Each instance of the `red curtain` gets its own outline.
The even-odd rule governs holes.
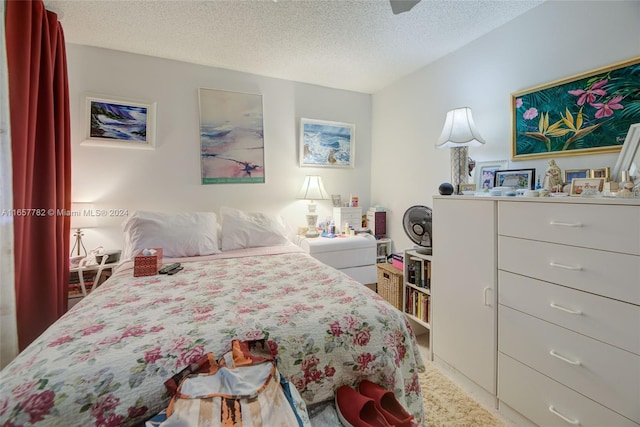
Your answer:
[[[46,10],[42,0],[26,1],[6,1],[5,22],[12,149],[15,261],[16,304],[19,346],[21,351],[67,310],[67,284],[68,280],[70,221],[61,211],[70,209],[71,183],[70,132],[68,83],[64,35],[56,14]]]

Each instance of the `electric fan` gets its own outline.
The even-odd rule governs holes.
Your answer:
[[[409,207],[403,216],[403,225],[406,233],[411,240],[416,244],[421,247],[415,250],[419,253],[428,255],[432,253],[432,210],[428,207],[420,205]]]

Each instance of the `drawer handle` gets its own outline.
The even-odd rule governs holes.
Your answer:
[[[552,302],[551,304],[550,302],[550,307],[570,314],[578,315],[582,315],[582,311],[577,310],[573,310],[556,304]]]
[[[569,270],[576,271],[581,271],[582,269],[582,267],[578,266],[571,266],[557,263],[553,261],[551,261],[549,265],[553,267],[555,267]]]
[[[550,350],[549,353],[550,355],[559,359],[567,363],[572,365],[579,366],[582,364],[580,363],[582,362],[569,359],[557,353],[553,350]]]
[[[489,290],[490,292],[491,288],[492,287],[485,287],[483,290],[483,298],[484,306],[491,306],[491,304],[489,301],[488,303],[487,294]]]
[[[571,419],[558,412],[551,404],[548,409],[551,413],[562,419],[564,421],[572,425],[580,425],[580,424],[579,420]]]
[[[570,223],[554,221],[550,221],[550,225],[566,227],[571,227],[575,228],[577,227],[581,227],[584,225],[581,223]]]

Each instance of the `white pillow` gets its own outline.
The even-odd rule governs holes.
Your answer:
[[[286,231],[282,221],[274,216],[262,213],[250,213],[235,209],[226,207],[222,207],[220,211],[222,226],[222,240],[221,247],[223,251],[255,247],[276,246],[288,244],[288,240],[286,237]]]
[[[141,250],[147,248],[162,248],[164,257],[172,258],[209,255],[220,252],[217,235],[217,218],[215,213],[211,212],[180,213],[174,214],[156,212],[136,211],[123,223],[124,239],[124,246],[123,255],[124,259],[131,259]]]

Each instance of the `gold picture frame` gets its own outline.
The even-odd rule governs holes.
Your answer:
[[[604,178],[606,183],[610,181],[610,167],[604,167],[602,168],[590,169],[589,177],[592,178]]]
[[[474,183],[463,183],[458,185],[458,194],[473,193],[475,192],[476,188],[476,184]]]
[[[586,190],[592,190],[594,196],[596,192],[600,193],[603,191],[605,179],[603,178],[574,178],[571,183],[570,196],[580,196],[587,195]]]
[[[564,171],[564,183],[566,184],[570,184],[574,178],[590,178],[590,169],[568,169]]]
[[[640,95],[637,89],[637,75],[640,62],[640,56],[624,61],[511,94],[512,133],[511,160],[537,159],[552,157],[610,153],[620,151],[628,128],[632,124],[640,121]]]

